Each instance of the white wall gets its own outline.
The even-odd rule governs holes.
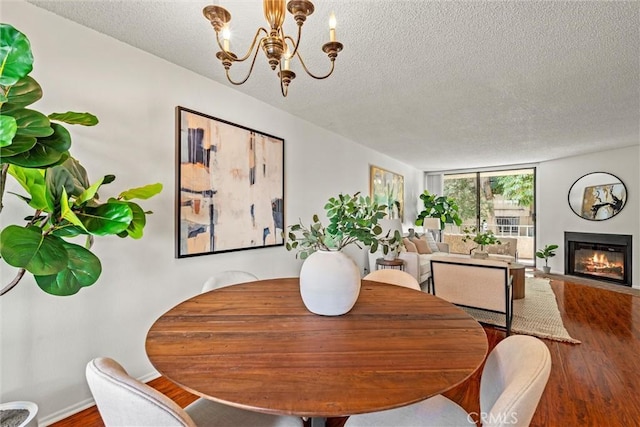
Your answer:
[[[640,267],[639,263],[640,245],[640,146],[633,147],[613,150],[541,163],[537,171],[537,246],[541,248],[548,244],[556,244],[560,245],[555,257],[548,260],[551,271],[560,274],[564,273],[564,231],[600,233],[627,234],[632,235],[633,244],[632,251],[632,286],[640,289]],[[621,212],[612,218],[604,221],[590,221],[577,216],[571,209],[568,203],[568,193],[575,180],[590,172],[606,172],[617,176],[626,185],[628,197],[627,203]],[[544,265],[544,260],[538,260],[538,266]]]
[[[250,270],[262,278],[299,275],[300,262],[282,247],[261,249],[181,259],[174,259],[174,232],[175,106],[180,105],[285,139],[285,217],[288,224],[300,218],[307,222],[314,213],[320,213],[327,198],[338,193],[368,192],[370,163],[405,175],[406,221],[410,224],[416,216],[415,200],[422,189],[422,172],[198,75],[21,1],[2,1],[2,21],[13,25],[30,37],[35,59],[34,78],[43,86],[44,98],[35,107],[43,112],[90,111],[99,117],[101,123],[95,128],[70,127],[74,141],[72,152],[84,165],[93,179],[112,172],[118,179],[100,192],[115,195],[123,189],[160,181],[166,187],[161,195],[141,204],[152,211],[142,241],[125,240],[115,237],[98,239],[93,248],[104,264],[100,282],[72,297],[55,297],[41,292],[29,276],[1,300],[0,401],[31,400],[40,405],[40,420],[47,423],[66,414],[71,406],[86,403],[90,395],[84,379],[84,368],[88,360],[100,355],[115,357],[137,378],[153,372],[144,352],[145,334],[155,319],[181,300],[196,294],[207,277],[218,271],[231,269]],[[18,222],[30,212],[10,195],[6,195],[1,227]],[[3,264],[0,277],[3,285],[12,279],[16,271]],[[355,252],[361,267],[365,256]]]

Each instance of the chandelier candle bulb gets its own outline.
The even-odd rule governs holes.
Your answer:
[[[225,26],[222,31],[223,41],[223,46],[224,50],[228,52],[229,51],[230,43],[230,32],[228,28],[228,27]]]
[[[332,12],[329,19],[330,35],[330,41],[335,43],[336,39],[336,34],[335,30],[336,26],[336,21],[335,14]]]

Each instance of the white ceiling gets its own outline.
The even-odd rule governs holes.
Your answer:
[[[422,170],[441,170],[528,163],[640,144],[640,1],[499,1],[317,0],[316,10],[303,27],[302,55],[310,69],[320,74],[328,70],[328,61],[319,47],[328,40],[328,15],[334,10],[338,21],[337,38],[346,46],[338,58],[334,75],[323,81],[312,80],[294,63],[291,68],[298,73],[287,98],[281,98],[277,76],[269,67],[261,52],[248,84],[237,87],[240,91]],[[201,11],[210,1],[179,0],[169,1],[28,0],[29,2],[227,85],[221,64],[215,59],[214,32]],[[231,13],[232,50],[239,52],[247,48],[258,26],[265,26],[260,0],[219,0]],[[235,64],[232,70],[238,79],[248,64]],[[285,28],[292,35],[294,27],[290,21]]]

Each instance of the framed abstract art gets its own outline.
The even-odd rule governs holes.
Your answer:
[[[181,107],[176,107],[176,145],[177,149],[176,188],[176,258],[283,245],[282,233],[284,225],[284,139]]]
[[[403,220],[404,210],[404,180],[403,176],[381,168],[371,165],[370,168],[370,196],[376,203],[388,206],[388,217],[391,219],[398,218]]]

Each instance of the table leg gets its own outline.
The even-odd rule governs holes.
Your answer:
[[[326,418],[318,417],[312,417],[311,420],[311,427],[325,427],[326,425]]]
[[[513,277],[513,283],[512,281],[513,289],[513,299],[520,299],[525,298],[525,268],[518,268],[516,269],[511,269],[511,273]]]

